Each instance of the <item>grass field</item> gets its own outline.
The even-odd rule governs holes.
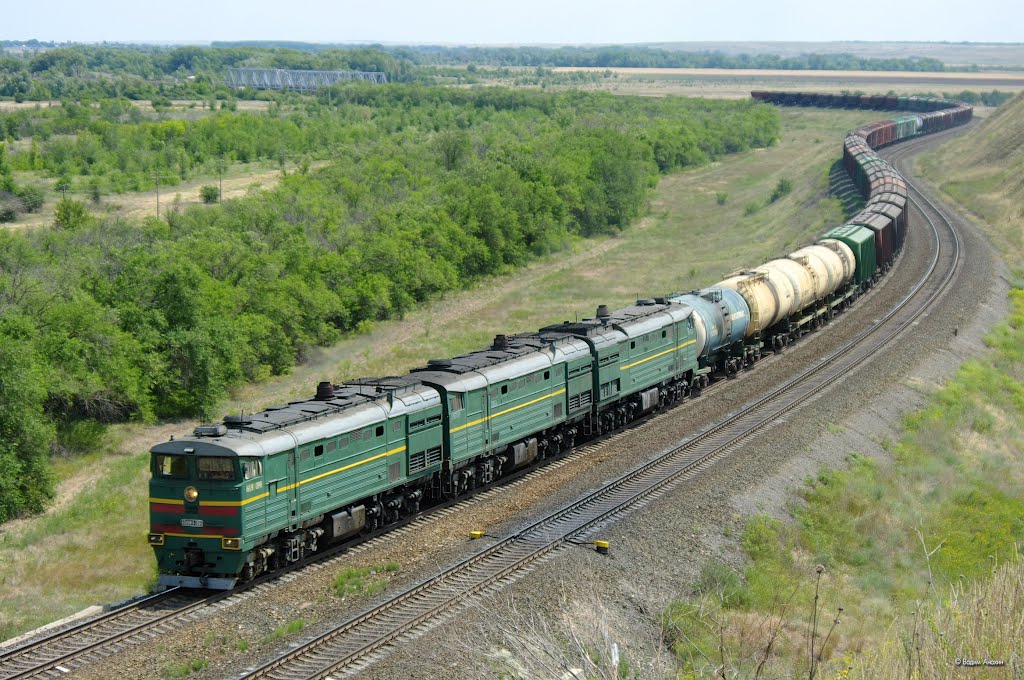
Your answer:
[[[951,198],[975,216],[1005,257],[1009,266],[1020,276],[1024,273],[1024,151],[1024,94],[998,108],[973,134],[951,141],[937,151],[919,159],[917,169]]]
[[[1024,66],[1024,43],[968,43],[900,41],[896,42],[878,41],[788,42],[771,41],[703,42],[689,42],[648,43],[649,47],[669,50],[690,51],[717,51],[727,54],[771,54],[783,57],[791,57],[806,54],[848,54],[868,58],[935,58],[949,65],[973,65],[997,67]]]
[[[722,69],[566,68],[552,69],[556,72],[586,71],[600,73],[610,72],[615,75],[580,88],[608,90],[621,94],[698,96],[721,98],[748,98],[751,90],[817,91],[824,92],[857,91],[868,93],[886,93],[890,91],[900,94],[958,92],[963,90],[982,91],[998,90],[1015,93],[1024,90],[1024,72],[988,72],[982,73],[928,72],[828,71],[743,70]]]
[[[287,377],[242,389],[226,408],[250,410],[294,397],[312,395],[317,381],[401,372],[432,357],[449,355],[487,345],[496,333],[522,331],[567,318],[592,315],[597,304],[621,305],[642,296],[714,283],[731,270],[795,249],[841,219],[839,203],[826,197],[827,171],[838,155],[843,132],[878,115],[870,112],[783,110],[783,137],[776,146],[728,157],[709,167],[664,178],[652,198],[648,215],[619,237],[583,243],[577,251],[551,257],[510,276],[485,281],[472,290],[452,295],[406,317],[319,351]],[[153,562],[143,539],[147,529],[145,456],[141,454],[154,443],[189,430],[196,424],[182,422],[150,427],[135,425],[111,428],[107,453],[58,463],[61,482],[57,508],[41,517],[6,524],[0,540],[0,638],[5,638],[100,601],[108,601],[140,592],[153,577]],[[792,179],[793,191],[775,204],[767,205],[769,195],[781,177]],[[717,194],[727,194],[721,206]]]
[[[274,161],[249,163],[234,163],[226,166],[222,178],[215,175],[199,177],[182,182],[169,188],[165,187],[158,193],[154,191],[133,192],[103,196],[98,203],[89,202],[84,193],[72,194],[74,198],[88,202],[89,211],[101,218],[117,217],[135,220],[156,216],[158,207],[162,216],[169,210],[182,210],[202,203],[200,196],[201,187],[207,185],[219,186],[224,200],[241,197],[254,188],[270,188],[280,180],[283,172],[291,172],[296,166],[290,163],[283,169]],[[0,228],[15,229],[30,228],[53,224],[56,201],[55,192],[49,194],[47,202],[40,212],[20,215],[18,221],[2,224]],[[308,166],[313,169],[326,165],[329,161],[312,161]],[[20,182],[37,173],[17,173]],[[51,186],[57,180],[44,180]],[[37,176],[32,176],[35,181],[42,179]]]

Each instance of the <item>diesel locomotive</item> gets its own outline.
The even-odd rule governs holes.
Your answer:
[[[496,337],[490,347],[455,358],[432,360],[407,375],[319,384],[315,397],[235,416],[151,448],[150,542],[160,569],[159,589],[176,586],[226,589],[295,561],[325,545],[390,525],[425,508],[471,491],[700,392],[714,377],[731,375],[827,321],[867,290],[890,268],[906,239],[907,186],[900,174],[874,152],[875,148],[968,122],[972,107],[946,100],[825,94],[754,92],[753,97],[775,104],[880,108],[912,113],[854,130],[844,139],[844,166],[867,202],[864,210],[811,245],[757,267],[737,272],[709,289],[642,299],[619,311],[600,306],[593,318],[548,326],[536,332]]]

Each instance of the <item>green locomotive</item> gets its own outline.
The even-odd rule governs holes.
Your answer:
[[[578,441],[610,430],[685,396],[699,372],[692,308],[663,300],[640,300],[637,305],[611,313],[603,305],[595,318],[552,326],[535,333],[496,337],[490,348],[450,359],[435,360],[405,376],[358,380],[341,385],[320,383],[315,397],[252,414],[227,416],[222,424],[198,427],[191,436],[153,446],[150,491],[151,531],[148,537],[158,559],[161,588],[177,586],[225,589],[299,559],[323,545],[391,524],[434,504],[469,492],[514,470],[571,448]]]

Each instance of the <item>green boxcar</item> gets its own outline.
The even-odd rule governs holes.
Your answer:
[[[922,121],[920,117],[915,115],[909,115],[895,119],[896,125],[896,140],[903,140],[917,135]]]
[[[850,247],[853,252],[857,262],[854,277],[854,281],[862,287],[866,287],[873,279],[877,269],[874,238],[874,234],[871,230],[860,226],[844,225],[832,229],[825,233],[821,238],[838,240]]]

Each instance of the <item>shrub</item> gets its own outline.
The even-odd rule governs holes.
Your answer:
[[[773,203],[777,201],[792,191],[793,187],[792,181],[787,178],[783,177],[778,182],[770,197],[770,202]]]
[[[728,192],[716,192],[716,201],[719,206],[725,205],[728,199]]]
[[[16,193],[21,202],[24,211],[31,213],[38,212],[43,207],[44,201],[44,194],[42,190],[34,186],[23,186]]]
[[[87,224],[89,217],[88,211],[84,203],[68,198],[61,198],[57,204],[55,214],[55,224],[67,230],[75,230]]]
[[[220,198],[220,192],[217,186],[213,185],[203,185],[200,190],[200,195],[201,199],[204,204],[214,204],[218,202]]]

